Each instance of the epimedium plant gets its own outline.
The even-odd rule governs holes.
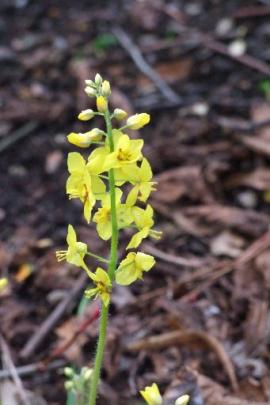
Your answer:
[[[62,260],[84,269],[94,285],[84,292],[87,298],[95,297],[100,299],[102,304],[100,318],[99,335],[88,401],[89,405],[95,405],[106,340],[106,334],[111,296],[114,283],[125,286],[143,278],[143,273],[149,271],[155,264],[154,257],[137,250],[142,241],[148,237],[159,239],[162,233],[154,229],[153,209],[147,201],[156,184],[152,179],[152,171],[149,163],[142,153],[144,141],[140,139],[132,139],[123,132],[127,129],[132,130],[138,130],[150,122],[150,116],[145,113],[137,114],[127,117],[127,113],[117,107],[112,113],[109,108],[109,99],[111,94],[110,83],[97,74],[94,81],[86,79],[86,86],[85,90],[88,96],[96,98],[96,111],[89,109],[82,111],[77,117],[82,121],[88,121],[99,115],[104,118],[106,131],[96,128],[83,133],[70,133],[67,138],[70,143],[80,148],[92,149],[87,159],[78,152],[72,152],[68,154],[67,164],[69,175],[66,185],[66,192],[70,198],[77,198],[82,202],[84,217],[88,224],[92,220],[96,225],[97,232],[100,238],[105,241],[110,240],[110,255],[108,260],[90,251],[85,243],[78,241],[76,233],[72,225],[68,225],[67,240],[68,250],[56,252],[57,260]],[[119,230],[130,228],[134,233],[126,248],[128,255],[118,264],[118,248]],[[87,256],[91,256],[103,264],[93,272],[88,266],[85,260]],[[114,121],[118,123],[118,128],[113,128]],[[96,206],[96,211],[91,215]],[[121,126],[122,121],[126,122]]]

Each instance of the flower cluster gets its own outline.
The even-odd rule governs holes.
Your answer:
[[[90,271],[85,261],[85,255],[93,256],[105,263],[109,261],[89,252],[86,243],[79,242],[71,224],[68,228],[67,240],[68,250],[56,252],[58,260],[65,260],[69,263],[82,268],[86,271],[94,286],[85,292],[87,297],[100,297],[106,308],[109,304],[112,286],[114,281],[121,285],[128,285],[143,277],[143,273],[149,271],[155,264],[154,257],[136,250],[145,238],[150,237],[158,240],[162,233],[154,229],[153,210],[151,206],[147,201],[156,184],[152,179],[153,175],[149,162],[142,153],[144,141],[140,139],[131,139],[125,130],[137,130],[149,123],[150,117],[147,113],[136,114],[129,117],[124,110],[117,108],[110,112],[109,107],[109,98],[111,94],[110,83],[97,74],[94,81],[86,80],[86,95],[96,98],[96,109],[86,109],[77,116],[80,121],[91,121],[96,115],[104,118],[106,125],[106,132],[95,127],[83,133],[71,133],[66,137],[70,143],[80,148],[91,148],[87,158],[78,152],[69,153],[67,161],[69,175],[66,185],[66,192],[70,198],[76,198],[81,201],[85,220],[90,223],[91,219],[96,225],[97,232],[101,239],[106,241],[110,239],[121,229],[129,228],[135,232],[127,246],[127,255],[116,267],[113,272],[107,271],[100,267],[94,272]],[[117,122],[117,128],[113,128],[113,121]]]
[[[144,399],[148,405],[161,405],[163,404],[163,400],[158,387],[156,383],[154,383],[150,386],[146,386],[144,390],[140,391],[141,394]],[[175,400],[175,405],[187,405],[190,399],[189,395],[183,395],[179,397]]]

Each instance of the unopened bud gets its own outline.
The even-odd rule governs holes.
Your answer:
[[[88,110],[84,110],[78,115],[78,119],[82,121],[87,121],[93,118],[95,114],[93,110],[91,109],[86,109]]]
[[[98,96],[96,101],[97,109],[99,112],[103,113],[107,110],[108,104],[108,103],[105,97],[101,96]]]
[[[95,86],[95,83],[91,80],[87,80],[89,79],[85,80],[85,84],[88,86],[93,87]]]
[[[105,80],[105,82],[104,80],[102,84],[101,91],[102,95],[106,97],[109,97],[111,93],[110,85],[109,81]]]
[[[64,375],[69,378],[74,376],[74,370],[70,367],[65,367],[64,370]]]
[[[63,384],[65,385],[65,389],[68,391],[73,389],[74,387],[74,383],[71,381],[67,381]]]
[[[84,89],[86,93],[89,97],[95,97],[96,95],[96,90],[93,88],[89,86],[88,86]]]
[[[190,398],[189,395],[184,395],[180,397],[176,400],[175,405],[187,405],[189,401]]]
[[[8,283],[8,279],[4,277],[5,278],[0,278],[0,291],[6,287]]]
[[[95,83],[97,86],[101,85],[102,81],[102,78],[100,74],[98,72],[95,77]]]
[[[116,108],[113,113],[114,117],[118,120],[120,121],[124,120],[127,116],[127,114],[123,109],[117,108]]]
[[[136,114],[128,118],[127,123],[128,128],[135,130],[139,129],[146,125],[150,122],[150,115],[146,113],[142,113],[140,114]]]
[[[84,367],[82,371],[82,375],[84,380],[87,381],[89,381],[92,375],[93,371],[92,369],[85,367]]]

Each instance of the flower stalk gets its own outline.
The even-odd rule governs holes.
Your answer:
[[[98,387],[105,348],[107,327],[109,310],[109,304],[107,308],[103,302],[102,307],[100,321],[99,335],[93,373],[91,382],[90,391],[89,405],[95,405],[97,396]],[[118,235],[117,218],[116,205],[115,186],[114,169],[109,169],[109,188],[111,207],[111,224],[112,232],[110,252],[110,259],[108,267],[108,272],[111,282],[113,282],[115,277],[115,272],[117,263]],[[111,154],[114,151],[114,144],[112,136],[112,129],[111,118],[108,107],[105,111],[104,115]]]

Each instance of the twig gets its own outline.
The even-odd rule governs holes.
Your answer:
[[[232,15],[235,18],[242,19],[240,18],[264,17],[270,14],[270,6],[249,6],[245,7],[242,7],[235,11]]]
[[[51,362],[51,361],[57,357],[61,356],[77,339],[99,316],[100,312],[100,310],[98,306],[96,306],[89,317],[88,317],[82,321],[77,330],[75,330],[73,334],[63,345],[56,347],[46,360],[45,359],[44,365],[46,365]]]
[[[39,363],[31,364],[17,367],[16,370],[18,376],[23,377],[28,376],[40,371],[44,371],[44,363],[40,362]],[[58,369],[64,367],[67,363],[67,361],[63,360],[55,360],[55,361],[47,365],[46,364],[46,369],[49,370]],[[11,377],[12,375],[10,370],[0,370],[0,380],[2,380]]]
[[[121,45],[123,47],[133,60],[135,64],[141,72],[151,80],[163,95],[166,99],[172,103],[178,104],[182,101],[178,94],[169,86],[151,66],[147,63],[138,47],[134,43],[127,33],[123,29],[119,27],[112,28],[112,32],[115,36]]]
[[[17,371],[12,359],[8,346],[5,341],[4,339],[0,334],[0,344],[2,352],[2,357],[4,365],[5,365],[10,372],[10,374],[13,380],[18,392],[18,394],[23,405],[31,405],[31,404],[24,389],[22,382],[19,376],[18,375]]]
[[[195,331],[191,330],[189,331],[175,331],[166,333],[156,336],[151,336],[131,343],[127,345],[127,349],[131,351],[151,350],[152,349],[158,350],[175,345],[179,345],[183,344],[188,345],[193,344],[197,342],[201,342],[205,345],[211,348],[216,354],[223,366],[227,374],[233,389],[236,390],[238,389],[238,385],[233,365],[230,359],[224,349],[221,343],[213,336],[201,331]]]
[[[144,244],[145,249],[148,253],[152,254],[158,258],[165,261],[166,262],[178,265],[187,267],[196,268],[203,266],[203,262],[204,261],[193,258],[189,259],[188,258],[180,257],[170,254],[164,252],[148,244]]]
[[[29,135],[37,128],[38,124],[36,121],[30,121],[15,131],[11,134],[6,136],[0,143],[0,153],[4,152],[5,150],[23,138]]]
[[[262,73],[266,75],[270,75],[270,69],[269,65],[259,60],[252,56],[246,54],[241,56],[236,56],[230,53],[225,45],[218,41],[211,39],[208,35],[202,34],[201,41],[202,39],[202,44],[206,47],[218,53],[228,57],[238,62]]]
[[[20,353],[21,358],[26,358],[33,354],[60,319],[70,308],[74,306],[74,302],[77,297],[80,293],[86,283],[87,279],[87,275],[83,273],[75,283],[71,291],[67,293],[63,299],[56,307],[46,320],[42,324],[41,326],[25,345]]]

